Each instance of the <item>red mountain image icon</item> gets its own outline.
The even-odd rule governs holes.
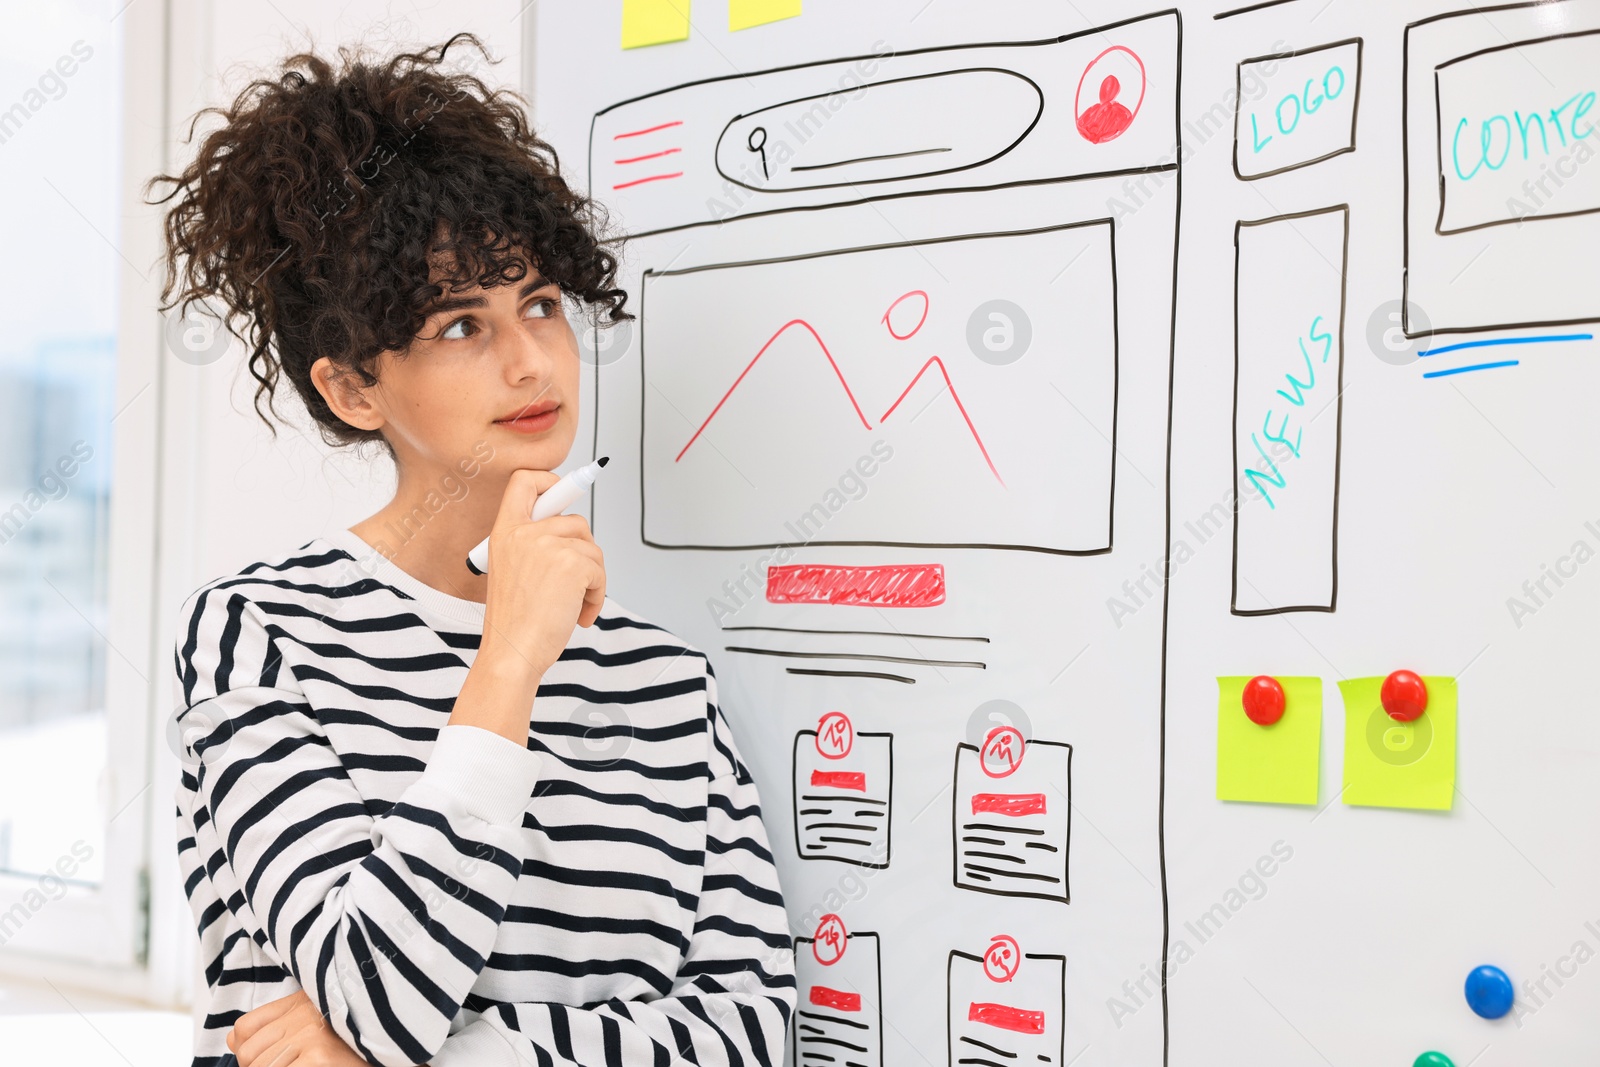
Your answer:
[[[675,462],[680,461],[699,438],[775,341],[792,327],[802,327],[815,342],[833,377],[838,381],[844,402],[848,403],[863,427],[870,430],[872,426],[844,375],[820,334],[806,320],[797,318],[785,323],[771,335],[737,377],[676,456]],[[880,418],[880,425],[887,421],[929,370],[936,367],[974,442],[997,481],[1004,483],[943,362],[937,355],[926,361]]]

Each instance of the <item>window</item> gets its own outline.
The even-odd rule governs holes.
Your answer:
[[[128,671],[107,669],[120,657],[141,677],[149,673],[146,642],[115,621],[111,507],[118,424],[119,327],[127,274],[147,275],[124,254],[125,168],[124,0],[60,0],[13,9],[0,48],[0,188],[7,206],[0,284],[5,314],[0,339],[0,946],[130,963],[145,806],[125,803],[144,771],[145,693],[121,684]]]

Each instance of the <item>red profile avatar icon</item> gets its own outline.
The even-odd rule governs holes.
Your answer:
[[[1113,46],[1100,54],[1086,67],[1080,79],[1077,95],[1076,127],[1081,136],[1092,144],[1101,144],[1115,139],[1128,130],[1142,105],[1146,86],[1144,65],[1136,54],[1123,46]],[[1085,107],[1083,101],[1085,83],[1095,85],[1091,73],[1098,77],[1097,101]],[[1116,69],[1128,77],[1137,76],[1137,95],[1124,91],[1123,80],[1116,75]],[[1122,101],[1133,96],[1131,108]]]

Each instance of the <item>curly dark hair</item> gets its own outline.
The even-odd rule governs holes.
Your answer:
[[[617,260],[604,246],[605,210],[563,181],[555,149],[537,137],[525,118],[526,98],[508,89],[493,92],[473,74],[443,66],[447,51],[462,40],[496,63],[476,35],[460,32],[441,45],[375,62],[363,45],[340,47],[341,70],[309,51],[286,57],[280,75],[252,80],[228,107],[197,111],[188,131],[208,112],[221,115],[225,123],[204,138],[192,162],[180,175],[157,175],[144,185],[147,193],[160,181],[175,185],[157,204],[183,194],[164,219],[166,281],[160,311],[201,301],[248,348],[257,415],[277,435],[260,402],[271,411],[280,374],[287,375],[330,447],[376,440],[393,456],[380,431],[355,428],[335,416],[311,380],[310,368],[322,356],[369,386],[377,380],[368,367],[382,351],[407,352],[447,282],[452,291],[514,283],[525,277],[525,256],[546,279],[587,304],[594,325],[628,319],[626,292],[615,285]],[[434,271],[446,262],[452,269],[433,282]]]

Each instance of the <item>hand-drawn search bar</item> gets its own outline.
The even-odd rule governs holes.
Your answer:
[[[733,118],[718,137],[715,154],[719,175],[745,188],[761,191],[816,189],[933,176],[981,166],[1006,154],[1033,131],[1043,109],[1044,96],[1037,82],[1014,71],[982,66],[879,81],[785,101]]]

